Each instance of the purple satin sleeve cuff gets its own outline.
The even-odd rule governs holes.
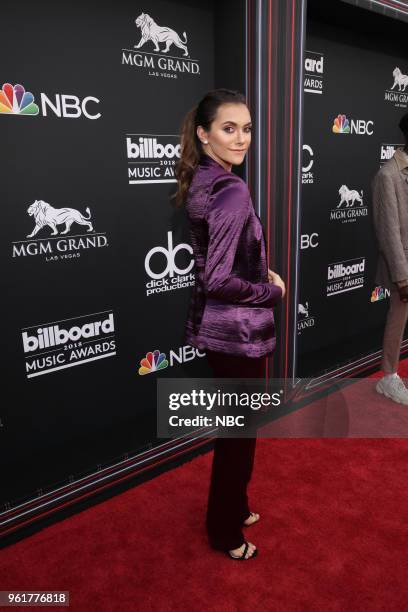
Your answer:
[[[282,289],[273,283],[253,283],[236,277],[232,277],[225,282],[222,286],[217,287],[217,289],[208,293],[209,296],[224,300],[228,302],[266,307],[271,307],[279,303],[282,297]]]
[[[269,307],[276,305],[281,300],[282,290],[278,286],[268,282],[262,283],[254,283],[231,275],[238,244],[241,234],[249,215],[251,203],[247,186],[240,178],[232,173],[229,177],[221,176],[214,183],[207,204],[205,217],[208,225],[209,240],[204,275],[204,284],[206,295],[232,303]]]

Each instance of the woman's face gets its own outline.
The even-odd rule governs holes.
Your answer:
[[[212,123],[208,132],[204,130],[200,125],[197,129],[197,134],[202,144],[203,151],[213,158],[226,168],[230,170],[232,165],[240,165],[243,161],[251,141],[251,117],[248,109],[246,105],[241,103],[225,103],[220,106]],[[208,141],[208,144],[204,144],[203,141]]]

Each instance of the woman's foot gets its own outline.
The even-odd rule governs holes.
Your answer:
[[[249,526],[256,522],[260,519],[260,515],[258,513],[250,512],[250,516],[245,520],[243,524],[246,526]]]
[[[257,554],[257,548],[252,543],[248,542],[244,542],[239,548],[233,549],[228,551],[229,555],[232,557],[237,559],[242,558],[248,559]],[[247,549],[246,553],[244,556],[243,554],[246,547]]]

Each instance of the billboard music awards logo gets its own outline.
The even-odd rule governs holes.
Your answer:
[[[407,108],[408,104],[408,92],[407,88],[408,84],[408,74],[404,74],[399,67],[395,67],[392,73],[393,83],[390,89],[385,90],[384,101],[390,102],[397,108]]]
[[[180,243],[176,246],[173,246],[173,235],[172,231],[167,231],[167,248],[163,246],[156,246],[149,250],[145,258],[144,262],[146,274],[150,277],[150,281],[146,283],[146,297],[165,292],[192,286],[195,284],[195,275],[191,271],[194,266],[193,250],[190,244],[186,243]],[[176,255],[183,251],[187,252],[192,258],[187,257],[188,261],[185,268],[179,267],[176,263]]]
[[[31,378],[108,357],[116,355],[115,330],[113,312],[109,310],[107,311],[26,327],[21,330],[27,378]]]
[[[180,135],[131,134],[126,134],[126,146],[128,165],[128,183],[130,184],[177,183],[174,173],[175,164],[181,156],[180,141]]]
[[[311,171],[314,164],[314,153],[312,148],[308,144],[303,144],[303,153],[302,176],[302,184],[314,184],[314,173]]]
[[[185,31],[181,36],[172,28],[158,24],[149,14],[142,13],[135,19],[135,26],[140,32],[140,38],[137,44],[133,45],[133,49],[122,49],[122,64],[146,71],[149,76],[168,78],[178,78],[180,74],[193,75],[200,75],[200,68],[198,59],[191,59],[188,48],[188,38]]]
[[[323,82],[324,62],[324,58],[323,54],[311,51],[305,51],[304,78],[304,92],[318,94],[323,94]]]
[[[340,221],[343,223],[351,223],[356,222],[357,218],[366,217],[368,216],[368,207],[364,205],[363,198],[363,190],[358,191],[355,189],[349,189],[346,185],[342,185],[338,191],[340,199],[339,202],[335,208],[331,209],[330,214],[330,221]]]
[[[44,93],[40,93],[40,108],[35,102],[34,95],[30,92],[26,91],[23,85],[17,84],[4,83],[0,92],[0,115],[19,116],[35,116],[39,115],[41,109],[42,116],[47,117],[49,113],[61,118],[67,118],[76,119],[82,117],[93,120],[100,118],[102,114],[93,106],[101,101],[91,95],[81,99],[74,95],[57,94],[52,98]]]
[[[150,351],[146,353],[145,357],[140,360],[139,365],[138,374],[143,376],[149,374],[162,370],[170,366],[181,365],[192,360],[196,357],[205,357],[206,354],[189,345],[178,347],[178,352],[171,349],[169,355],[169,359],[167,359],[166,353],[163,353],[159,350]]]
[[[356,289],[362,288],[364,284],[365,261],[365,257],[361,257],[334,263],[328,265],[327,274],[327,297]]]
[[[335,134],[345,134],[368,135],[373,135],[374,122],[371,120],[353,119],[349,120],[344,114],[339,114],[334,120],[332,126],[332,132]]]
[[[390,289],[379,286],[376,286],[374,290],[373,290],[371,294],[370,301],[372,303],[380,301],[390,297]]]
[[[27,213],[31,219],[31,232],[26,235],[26,239],[12,242],[12,258],[18,258],[31,257],[39,255],[43,257],[46,262],[66,260],[80,257],[82,251],[102,248],[108,246],[106,232],[95,232],[90,208],[86,207],[85,214],[76,209],[67,207],[57,208],[42,200],[36,200],[27,207]],[[79,225],[79,231],[86,229],[86,233],[75,234],[65,237],[68,233],[78,230]]]
[[[309,328],[314,327],[316,322],[315,317],[310,316],[310,308],[307,300],[304,304],[298,303],[298,319],[297,323],[298,335],[302,334],[302,331]]]
[[[383,143],[385,144],[381,144],[380,157],[380,168],[386,162],[391,159],[398,148],[404,148],[404,144],[401,143],[397,144],[391,144]]]

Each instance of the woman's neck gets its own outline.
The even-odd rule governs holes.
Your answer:
[[[226,170],[230,172],[232,171],[232,165],[218,157],[217,155],[211,152],[211,154],[209,151],[205,151],[205,154],[212,158],[215,161],[219,164]]]

